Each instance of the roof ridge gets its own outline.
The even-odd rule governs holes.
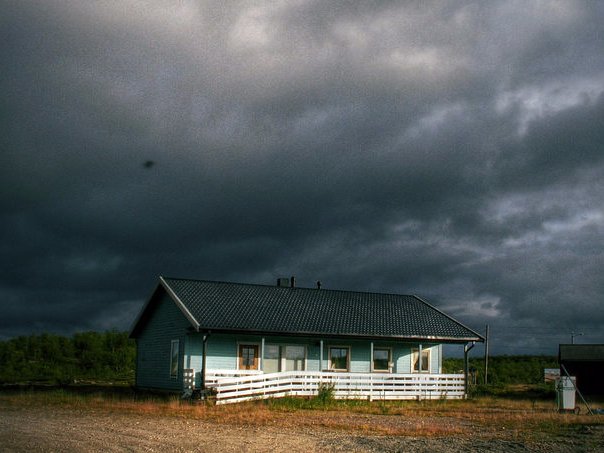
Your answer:
[[[420,302],[427,303],[413,294],[404,294],[389,292],[367,291],[354,290],[334,289],[321,287],[320,289],[313,287],[297,286],[293,287],[287,286],[280,286],[269,284],[239,282],[235,282],[220,280],[212,280],[174,277],[160,276],[160,278],[171,280],[176,280],[194,282],[218,284],[226,284],[244,286],[290,289],[313,290],[359,294],[368,295],[391,296],[398,297],[402,296],[420,299]]]

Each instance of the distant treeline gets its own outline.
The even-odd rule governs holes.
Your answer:
[[[0,384],[27,383],[71,384],[78,381],[97,382],[119,381],[133,383],[135,370],[135,342],[129,339],[126,332],[109,331],[104,333],[92,332],[79,333],[70,337],[48,334],[23,336],[0,342]],[[535,384],[543,382],[543,368],[558,368],[557,358],[549,356],[495,356],[489,358],[489,384]],[[457,373],[463,370],[463,359],[447,358],[443,360],[443,373]],[[484,358],[471,358],[470,367],[475,370],[476,384],[484,383]]]
[[[135,365],[135,344],[125,332],[109,331],[104,333],[92,332],[78,333],[70,337],[48,334],[17,337],[0,343],[0,383],[34,383],[69,384],[80,381],[133,381]]]
[[[559,368],[557,357],[551,356],[510,356],[504,355],[489,357],[488,363],[488,384],[500,385],[515,384],[536,384],[544,382],[544,368]],[[477,384],[484,384],[484,358],[474,358],[470,357],[469,365]],[[443,373],[456,373],[463,371],[463,359],[459,358],[445,358],[443,361]]]

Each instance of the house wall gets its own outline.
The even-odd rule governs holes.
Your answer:
[[[328,350],[329,346],[350,346],[351,350],[351,357],[350,372],[368,373],[371,372],[371,341],[365,340],[351,340],[347,341],[335,340],[324,340],[324,367],[328,367]],[[414,344],[395,342],[389,342],[373,341],[374,348],[390,348],[392,352],[393,369],[392,373],[411,373],[411,352],[412,348],[417,348],[419,344]],[[423,350],[430,350],[430,373],[440,373],[442,360],[442,346],[438,344],[422,344]]]
[[[220,334],[212,334],[208,337],[206,363],[208,370],[238,370],[238,344],[258,344],[261,351],[262,336],[250,335]],[[345,340],[324,338],[323,343],[323,370],[328,368],[329,346],[345,346],[350,347],[351,354],[350,361],[350,372],[369,373],[371,369],[371,342],[367,340]],[[306,345],[306,371],[320,371],[320,340],[315,338],[288,337],[282,336],[264,336],[265,345],[271,344],[284,345]],[[384,347],[391,348],[394,367],[392,371],[396,373],[411,373],[411,350],[418,347],[417,343],[383,342],[376,341],[373,348]],[[184,367],[196,369],[196,385],[200,384],[200,374],[202,358],[202,334],[192,334],[187,337],[186,348],[184,355]],[[431,350],[430,373],[440,373],[442,360],[442,346],[438,344],[423,344],[421,348]]]
[[[236,370],[238,367],[238,344],[257,344],[260,348],[263,336],[226,334],[212,334],[207,338],[206,364],[208,369]],[[279,337],[265,336],[265,344],[292,345],[306,345],[306,370],[319,370],[319,345],[317,340],[305,338]],[[187,351],[185,353],[185,367],[197,370],[201,370],[202,353],[203,347],[201,334],[197,334],[189,336]]]
[[[167,295],[163,294],[156,303],[146,324],[136,340],[137,348],[137,362],[136,385],[141,388],[161,389],[178,391],[182,390],[183,384],[182,368],[184,352],[187,348],[186,343],[188,339],[186,333],[190,323],[176,305]],[[178,375],[175,379],[170,376],[170,357],[172,340],[179,340],[179,366]]]

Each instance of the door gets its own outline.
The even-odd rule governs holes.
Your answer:
[[[251,345],[239,344],[239,370],[258,370],[259,363],[258,354],[259,349],[258,345]]]
[[[305,346],[289,345],[285,347],[285,371],[304,371],[305,369],[306,350]]]

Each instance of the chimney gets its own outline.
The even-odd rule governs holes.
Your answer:
[[[291,276],[290,282],[291,282],[290,286],[293,288],[295,288],[296,280],[295,276]]]
[[[290,285],[290,278],[289,280],[286,276],[285,278],[277,278],[277,286],[280,287],[289,287]]]

